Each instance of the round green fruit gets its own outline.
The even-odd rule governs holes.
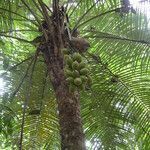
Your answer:
[[[90,85],[92,84],[92,80],[91,76],[87,76],[87,84]]]
[[[74,84],[77,86],[79,86],[83,83],[82,82],[81,78],[75,78],[74,80]]]
[[[74,92],[76,90],[76,86],[72,84],[70,85],[69,86],[69,92]]]
[[[85,62],[81,61],[83,62],[79,63],[79,67],[77,68],[81,69],[85,68],[86,65]]]
[[[64,57],[65,62],[68,58],[69,58],[71,57],[67,54],[65,54]]]
[[[81,75],[80,77],[83,83],[87,82],[88,78],[87,80],[87,76]]]
[[[73,57],[73,60],[79,62],[79,64],[82,60],[82,56],[78,53],[74,53],[72,57]]]
[[[79,87],[80,90],[85,90],[85,85],[83,84],[82,83]]]
[[[66,79],[67,83],[73,83],[74,82],[74,78],[73,77],[69,77],[67,78]]]
[[[73,77],[73,72],[71,70],[67,69],[65,69],[65,76],[68,77]]]
[[[72,68],[72,65],[73,61],[71,57],[69,55],[65,60],[67,65]]]
[[[73,73],[73,77],[74,77],[77,78],[75,77],[80,77],[80,73],[76,70],[74,70]]]
[[[80,64],[76,61],[75,60],[72,64],[72,68],[74,69],[78,69],[79,65]]]
[[[80,70],[80,74],[83,75],[87,75],[89,72],[90,71],[86,68],[84,68]]]
[[[65,49],[62,49],[63,54],[66,55],[64,54],[69,54],[69,50],[64,48]]]

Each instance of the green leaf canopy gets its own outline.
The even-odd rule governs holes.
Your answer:
[[[86,38],[90,43],[90,48],[84,56],[84,61],[88,64],[93,81],[92,87],[81,92],[81,107],[84,129],[86,136],[86,140],[87,148],[92,150],[101,149],[110,150],[108,149],[146,150],[150,149],[150,137],[149,133],[150,129],[150,72],[150,25],[148,17],[139,10],[132,7],[127,1],[113,0],[107,0],[103,1],[97,0],[79,0],[73,1],[61,0],[60,4],[66,8],[69,19],[69,27],[73,30],[80,30],[80,36]],[[0,70],[1,76],[5,83],[4,92],[1,96],[0,101],[0,139],[6,139],[1,142],[1,149],[13,148],[17,148],[20,135],[20,130],[22,118],[22,108],[28,91],[30,88],[30,97],[27,108],[25,117],[24,136],[23,144],[25,149],[60,149],[60,145],[59,128],[57,106],[54,93],[48,77],[43,58],[40,55],[35,63],[35,67],[33,72],[33,61],[36,49],[33,44],[33,40],[40,35],[39,28],[43,20],[44,15],[38,2],[34,0],[1,0],[0,7],[0,64],[1,62]],[[47,5],[47,12],[51,14],[52,0],[43,0],[44,4]],[[32,86],[28,83],[32,75]]]

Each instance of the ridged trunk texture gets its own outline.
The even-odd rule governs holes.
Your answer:
[[[58,106],[59,116],[60,129],[61,141],[61,149],[64,150],[85,150],[85,140],[82,126],[80,110],[80,97],[78,92],[69,92],[67,84],[65,80],[64,72],[63,57],[61,54],[58,56],[55,55],[51,53],[52,54],[48,54],[48,49],[47,52],[45,50],[44,55],[45,60],[51,80],[56,96]]]

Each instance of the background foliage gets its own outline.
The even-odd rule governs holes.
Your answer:
[[[70,27],[75,30],[77,27],[80,32],[80,36],[84,37],[89,40],[91,47],[84,57],[90,68],[93,84],[91,88],[81,92],[81,106],[84,129],[86,136],[86,144],[88,148],[92,150],[105,149],[129,149],[146,150],[150,149],[150,138],[149,134],[150,124],[150,91],[150,40],[149,21],[146,15],[128,5],[127,1],[111,0],[99,1],[101,0],[82,0],[70,1],[61,0],[60,4],[65,6],[70,19]],[[38,27],[43,18],[43,15],[37,1],[33,0],[1,0],[0,7],[0,65],[0,72],[5,86],[0,98],[0,140],[1,149],[17,149],[19,141],[22,119],[22,109],[30,94],[30,98],[26,110],[23,145],[25,149],[60,149],[59,125],[57,115],[57,107],[54,94],[49,80],[44,62],[40,55],[35,63],[34,57],[36,48],[31,41],[40,34]],[[52,1],[47,0],[42,1],[51,8]]]

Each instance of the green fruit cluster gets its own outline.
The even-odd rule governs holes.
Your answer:
[[[65,72],[66,80],[69,86],[69,90],[72,91],[74,91],[78,89],[85,89],[85,86],[88,85],[88,86],[92,84],[92,80],[89,74],[90,73],[89,70],[86,65],[82,58],[82,57],[79,53],[67,54],[65,51],[64,57],[66,65],[65,68]]]

